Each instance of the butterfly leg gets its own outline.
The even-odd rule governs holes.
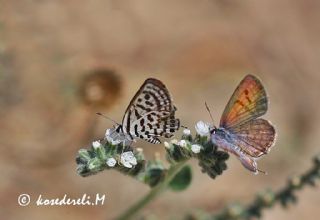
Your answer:
[[[125,145],[123,145],[122,147],[121,156],[123,154],[125,147]]]
[[[125,153],[124,152],[127,147],[130,148],[131,148],[132,144],[133,141],[131,141],[130,140],[129,145],[125,145],[127,144],[124,142],[123,142],[121,154]]]

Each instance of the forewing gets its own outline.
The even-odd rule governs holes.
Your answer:
[[[273,145],[275,141],[276,132],[274,128],[268,120],[262,119],[255,119],[234,127],[233,128],[234,139],[233,137],[234,144],[240,148],[240,151],[244,152],[252,157],[256,158],[268,153],[270,149]]]
[[[268,101],[265,89],[259,79],[252,75],[247,75],[240,83],[234,92],[229,101],[222,115],[220,122],[220,126],[229,129],[227,130],[232,130],[232,127],[245,123],[250,120],[255,119],[265,114],[267,110],[268,106]]]
[[[172,104],[172,100],[168,91],[164,84],[160,80],[149,78],[151,79],[147,79],[138,91],[130,103],[126,111],[125,115],[123,119],[123,123],[124,131],[132,136],[136,136],[152,143],[161,143],[157,138],[151,138],[154,137],[165,136],[165,137],[169,136],[168,133],[172,134],[174,132],[179,128],[179,120],[174,118],[174,114],[176,110],[175,106]]]

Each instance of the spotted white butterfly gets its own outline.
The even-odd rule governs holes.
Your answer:
[[[180,120],[175,118],[175,114],[176,108],[173,104],[169,92],[164,84],[159,80],[152,78],[148,78],[143,84],[130,102],[125,112],[121,125],[118,125],[110,134],[113,138],[126,143],[130,143],[137,138],[139,138],[154,144],[162,143],[157,137],[164,137],[168,138],[172,137],[174,132],[178,130],[180,126]]]

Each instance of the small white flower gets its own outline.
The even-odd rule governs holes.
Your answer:
[[[190,135],[191,133],[192,132],[188,129],[184,129],[183,132],[184,135]]]
[[[114,139],[116,138],[111,136],[114,136],[114,131],[115,133],[114,129],[110,130],[112,129],[107,129],[105,135],[105,139],[106,137],[107,141],[113,145],[117,145],[117,144],[121,143],[121,140],[117,139]]]
[[[113,140],[111,136],[111,129],[107,129],[105,134],[105,138],[106,138],[108,142],[112,142]]]
[[[199,153],[202,147],[201,146],[197,144],[193,144],[191,147],[192,152],[197,154],[198,153]]]
[[[176,139],[174,139],[170,141],[172,144],[178,145],[178,140]]]
[[[117,163],[115,159],[111,157],[112,158],[108,158],[106,162],[106,164],[110,167],[114,167],[116,164]]]
[[[95,149],[99,148],[101,146],[100,141],[95,141],[93,142],[92,143],[92,147]]]
[[[132,168],[135,165],[137,165],[137,161],[132,151],[128,151],[121,154],[121,162],[124,166],[128,168]]]
[[[196,132],[201,136],[209,136],[210,132],[210,124],[206,123],[202,121],[199,121],[195,126]]]
[[[106,138],[110,137],[111,132],[110,129],[106,129],[105,136]]]
[[[187,147],[187,142],[184,140],[180,140],[178,143],[179,146],[183,147]]]
[[[164,145],[166,149],[167,147],[169,149],[170,148],[170,144],[166,141],[164,141]]]

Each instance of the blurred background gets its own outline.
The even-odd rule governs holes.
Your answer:
[[[125,1],[121,0],[63,1],[38,0],[12,1],[0,0],[0,173],[0,215],[2,219],[65,219],[112,219],[150,190],[148,186],[114,171],[103,172],[87,178],[77,176],[75,159],[78,149],[88,146],[91,142],[104,136],[105,130],[113,124],[94,113],[100,111],[120,122],[130,100],[146,78],[155,77],[163,81],[169,89],[178,108],[177,116],[181,119],[183,124],[193,129],[195,123],[200,120],[211,121],[203,105],[206,100],[210,106],[217,125],[223,110],[234,89],[246,74],[253,73],[261,79],[269,94],[270,107],[266,116],[276,127],[278,135],[276,145],[268,155],[259,161],[259,168],[268,171],[269,175],[253,175],[243,168],[237,159],[233,157],[228,161],[229,170],[214,181],[201,172],[195,161],[191,161],[194,177],[192,185],[182,193],[167,192],[149,205],[141,214],[147,216],[154,215],[164,219],[175,219],[194,209],[203,209],[212,213],[235,201],[248,203],[258,191],[268,188],[276,189],[284,185],[288,176],[300,173],[311,166],[310,158],[319,151],[320,133],[319,125],[320,67],[320,1],[283,0],[238,1],[224,0],[198,1],[194,0],[178,1]],[[320,213],[320,190],[307,188],[298,194],[300,198],[298,205],[286,211],[277,206],[274,210],[264,212],[264,219],[315,219]],[[26,207],[20,207],[16,201],[20,193],[29,193],[33,202],[41,194],[47,198],[61,198],[65,194],[74,198],[80,197],[85,193],[92,195],[99,193],[107,196],[104,206],[53,206],[37,207],[34,203]],[[143,147],[148,158],[153,158],[156,151],[164,158],[163,145],[153,145],[139,140],[136,146]]]

